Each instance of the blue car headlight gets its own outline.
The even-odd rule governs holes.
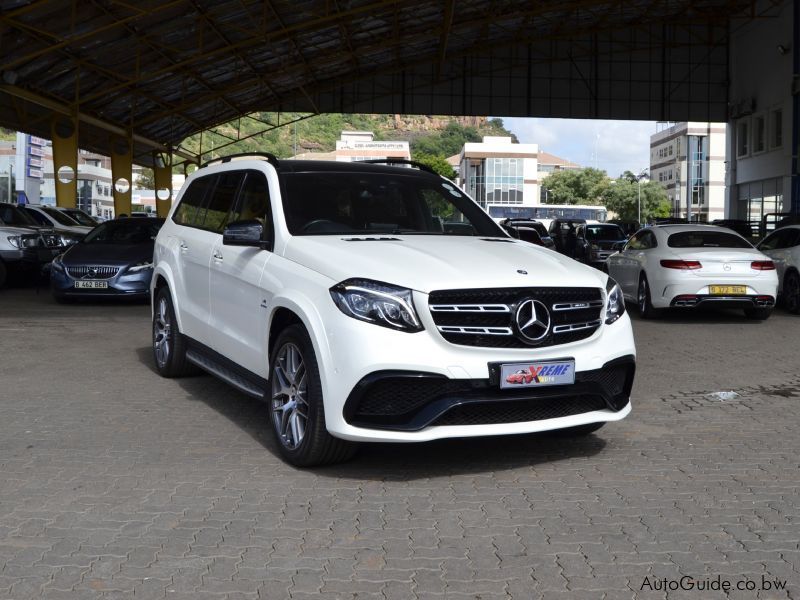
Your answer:
[[[128,273],[138,273],[149,270],[153,270],[153,264],[152,260],[148,261],[142,261],[131,266],[127,270]]]

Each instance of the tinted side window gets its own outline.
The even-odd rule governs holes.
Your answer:
[[[264,174],[260,172],[251,170],[246,172],[245,180],[241,187],[236,205],[231,214],[229,222],[244,220],[258,220],[264,227],[267,239],[273,239],[273,227],[268,183]]]
[[[236,195],[244,177],[244,171],[231,171],[218,175],[216,184],[205,206],[198,211],[197,226],[210,231],[221,233],[228,222],[230,213],[233,207]]]
[[[783,231],[776,231],[770,235],[765,238],[759,245],[759,250],[772,250],[784,247],[783,240]]]
[[[215,177],[211,176],[207,176],[196,179],[190,186],[184,194],[178,207],[175,211],[172,218],[175,223],[187,226],[196,226],[198,207],[203,206],[209,188],[212,187]]]
[[[43,215],[37,211],[31,209],[23,208],[23,210],[40,225],[47,226],[52,226],[52,223]]]
[[[637,250],[642,249],[642,241],[641,243],[642,238],[646,232],[640,232],[631,237],[627,244],[625,248],[627,250]]]
[[[800,229],[791,229],[787,231],[787,238],[786,247],[792,247],[800,245]]]
[[[657,241],[655,236],[652,232],[648,231],[644,235],[642,239],[642,249],[649,249],[658,247]]]

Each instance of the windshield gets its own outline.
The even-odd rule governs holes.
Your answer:
[[[76,220],[58,210],[48,207],[39,207],[39,209],[50,217],[58,223],[65,226],[75,226],[80,225]]]
[[[679,248],[702,248],[706,247],[715,248],[753,248],[751,244],[737,235],[721,231],[701,231],[684,231],[670,235],[667,241],[668,247]]]
[[[76,221],[81,225],[93,227],[99,223],[88,215],[82,211],[77,209],[73,210],[68,209],[61,212],[66,214]]]
[[[626,237],[621,228],[615,225],[587,225],[585,228],[585,238],[591,240],[605,240],[624,241]]]
[[[477,205],[450,182],[412,172],[408,175],[391,173],[341,172],[286,173],[283,178],[285,189],[283,204],[287,225],[292,235],[334,235],[366,233],[508,237],[498,225]]]
[[[36,227],[40,226],[38,222],[29,216],[26,212],[11,204],[2,204],[0,207],[0,222],[1,222],[7,225],[27,227],[31,226]]]
[[[108,221],[98,226],[86,235],[82,242],[89,244],[115,244],[120,245],[152,243],[164,221],[160,219],[137,220],[123,219],[125,220]]]

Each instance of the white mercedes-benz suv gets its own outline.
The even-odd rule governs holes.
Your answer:
[[[280,161],[270,156],[230,156],[198,169],[187,181],[156,241],[152,284],[154,357],[159,373],[170,378],[201,368],[269,405],[269,419],[283,457],[297,467],[345,460],[359,441],[400,442],[559,430],[580,435],[627,416],[635,368],[635,347],[620,288],[607,275],[549,250],[510,238],[475,202],[444,178],[414,162],[401,165],[310,161]]]

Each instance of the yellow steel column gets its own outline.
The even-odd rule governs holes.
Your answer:
[[[153,152],[153,165],[156,199],[156,208],[158,217],[166,217],[171,207],[173,195],[172,180],[172,155],[169,153]]]
[[[76,119],[65,115],[55,115],[52,120],[51,127],[56,205],[62,207],[73,208],[77,207],[77,198],[78,124]]]
[[[118,218],[123,215],[130,216],[131,212],[132,164],[132,143],[130,137],[126,138],[113,138],[111,142],[111,158],[115,216]]]

